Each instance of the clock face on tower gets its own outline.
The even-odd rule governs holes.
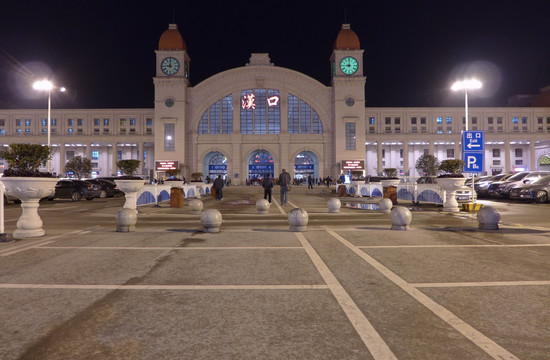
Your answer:
[[[180,67],[180,65],[177,59],[172,57],[167,57],[162,61],[161,65],[161,69],[163,73],[169,76],[173,75],[177,73]]]
[[[356,59],[350,56],[345,56],[340,62],[340,68],[343,73],[347,75],[351,75],[355,73],[358,69],[358,63]]]

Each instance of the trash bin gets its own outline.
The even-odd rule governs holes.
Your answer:
[[[383,198],[387,198],[391,200],[393,205],[397,204],[397,187],[395,186],[389,186],[387,187],[383,187]]]
[[[346,195],[346,186],[344,185],[339,185],[338,188],[338,197],[345,197]]]
[[[173,187],[171,188],[170,197],[170,207],[183,207],[184,205],[184,200],[183,189],[178,187]]]

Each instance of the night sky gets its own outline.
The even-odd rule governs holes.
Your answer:
[[[543,87],[550,85],[550,1],[485,1],[372,1],[368,0],[334,1],[245,1],[174,1],[156,1],[74,0],[70,1],[12,1],[0,8],[0,108],[40,108],[46,106],[45,96],[31,89],[32,80],[48,72],[55,83],[68,87],[68,92],[52,96],[52,108],[100,108],[153,107],[153,77],[155,73],[155,54],[160,36],[173,21],[178,25],[191,57],[190,76],[192,86],[224,70],[246,65],[252,52],[268,52],[273,64],[302,72],[330,86],[329,57],[342,23],[348,22],[359,37],[364,52],[364,70],[366,77],[366,106],[462,106],[464,97],[448,90],[453,81],[468,75],[476,75],[484,84],[484,88],[470,96],[470,106],[504,106],[508,97],[517,94],[535,94]]]

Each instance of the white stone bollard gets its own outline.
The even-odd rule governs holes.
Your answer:
[[[117,225],[116,232],[135,232],[135,225],[137,222],[137,215],[138,211],[136,209],[126,208],[122,208],[117,212],[116,219]]]
[[[405,207],[401,206],[397,206],[392,209],[390,214],[392,222],[391,230],[408,230],[411,222],[412,218],[411,212]]]
[[[340,211],[341,205],[341,201],[337,198],[331,198],[327,201],[327,205],[329,213],[339,213]]]
[[[379,203],[379,208],[382,213],[386,214],[390,214],[393,204],[391,200],[387,198],[383,198]]]
[[[203,209],[203,204],[202,200],[195,198],[190,200],[188,205],[190,209],[192,214],[201,214],[201,213]]]
[[[293,208],[288,215],[288,222],[290,226],[290,231],[299,232],[303,232],[307,231],[307,225],[309,220],[308,213],[304,210],[300,208]]]
[[[256,208],[259,214],[266,214],[269,212],[270,206],[271,205],[268,200],[264,199],[261,199],[256,202]]]
[[[499,228],[498,224],[500,220],[500,215],[497,210],[493,207],[488,206],[484,206],[478,211],[477,215],[477,219],[479,223],[478,228],[485,230],[498,230]]]
[[[203,231],[210,233],[216,233],[220,231],[220,227],[222,222],[222,215],[218,210],[214,209],[208,209],[203,212],[200,219],[201,223],[203,226]]]

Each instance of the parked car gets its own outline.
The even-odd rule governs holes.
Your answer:
[[[545,176],[537,179],[532,182],[523,184],[515,187],[510,191],[510,199],[514,200],[533,201],[539,203],[543,203],[548,202],[549,198],[550,188],[550,176]]]
[[[509,194],[511,189],[522,184],[529,183],[535,181],[535,180],[544,176],[550,175],[550,172],[546,171],[531,171],[529,172],[523,172],[515,176],[510,177],[508,180],[500,184],[494,190],[494,195],[492,196],[503,198],[509,198]]]
[[[85,180],[100,187],[101,192],[100,197],[101,198],[109,197],[122,196],[124,195],[124,193],[118,189],[116,183],[113,181],[101,178],[97,178],[93,179],[87,179]]]
[[[490,184],[488,188],[488,196],[494,198],[501,198],[502,196],[499,190],[499,187],[503,185],[503,184],[507,182],[511,182],[521,180],[528,175],[529,172],[525,171],[524,172],[520,172],[516,173],[509,177],[504,180],[497,181]]]
[[[478,178],[480,179],[474,183],[474,188],[479,198],[488,197],[488,189],[491,184],[500,181],[504,181],[515,174],[513,173],[503,173],[499,174],[482,178]]]
[[[455,192],[455,197],[458,203],[465,203],[469,202],[476,201],[478,195],[473,191],[471,186],[465,186]],[[437,178],[432,176],[424,176],[416,179],[416,184],[437,184]]]
[[[83,180],[69,179],[64,179],[57,182],[55,188],[55,194],[47,199],[52,200],[55,198],[68,198],[74,201],[79,201],[83,198],[89,200],[100,197],[101,193],[101,189],[96,185],[89,182]]]

